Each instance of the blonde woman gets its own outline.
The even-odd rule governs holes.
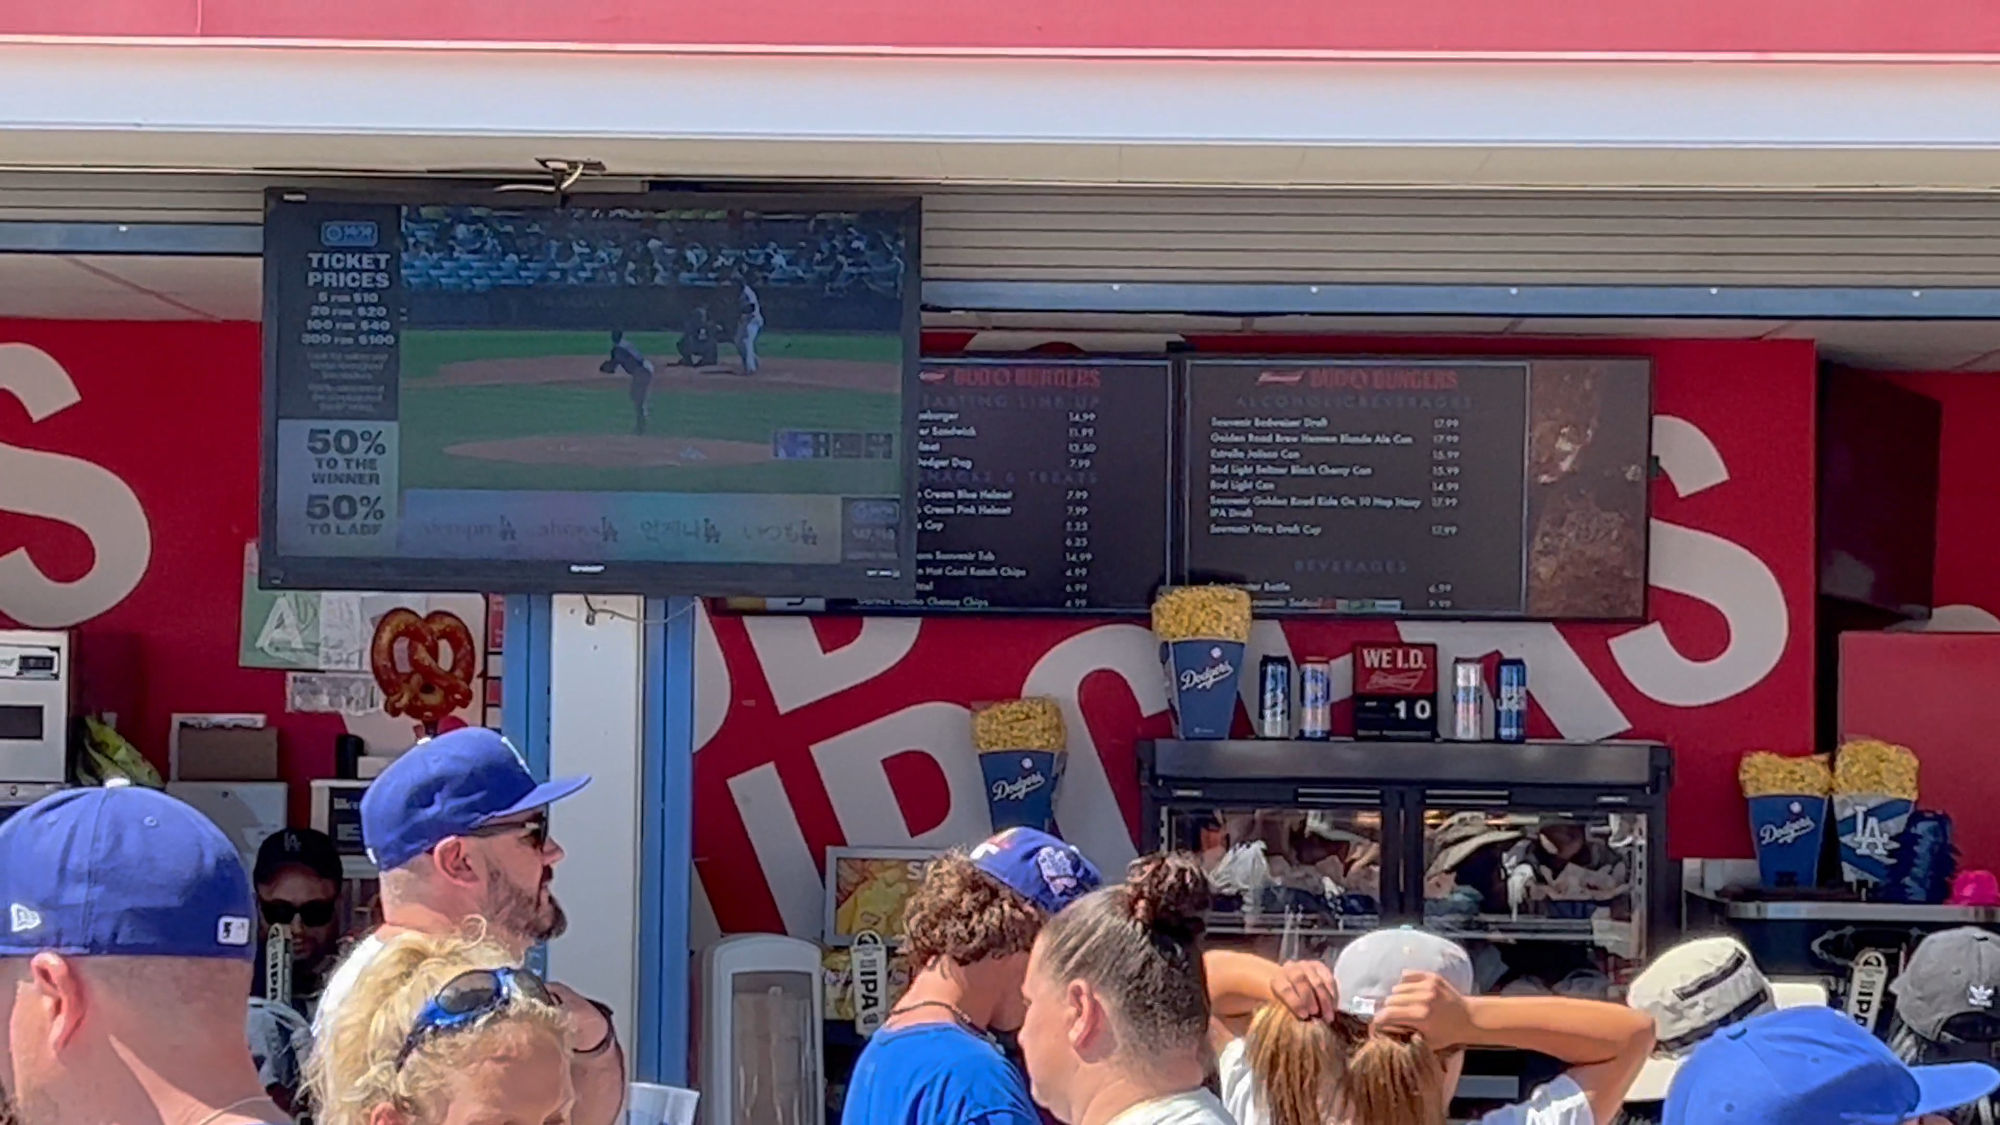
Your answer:
[[[318,1125],[563,1125],[567,1122],[575,1097],[570,1075],[571,1023],[536,975],[511,966],[508,951],[481,941],[408,932],[392,937],[355,978],[351,995],[321,1032],[309,1071]]]

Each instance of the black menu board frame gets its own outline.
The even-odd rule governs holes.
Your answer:
[[[918,469],[910,506],[917,522],[916,599],[723,599],[721,608],[764,613],[853,613],[873,616],[996,615],[1128,618],[1147,616],[1153,596],[1178,573],[1173,553],[1179,432],[1180,366],[1167,354],[974,354],[924,358],[906,394],[918,418],[907,442],[917,453]],[[994,581],[940,574],[947,564],[960,572],[989,570],[1008,561],[998,549],[981,559],[977,535],[965,534],[947,560],[933,553],[952,523],[1016,518],[1016,505],[1049,508],[1048,482],[1033,496],[1034,481],[987,480],[986,468],[965,457],[965,440],[997,441],[1001,450],[1020,448],[1038,437],[1059,444],[1060,462],[1010,465],[1015,473],[1071,473],[1086,478],[1101,472],[1140,471],[1154,474],[1153,514],[1135,520],[1121,507],[1126,535],[1105,527],[1105,506],[1118,502],[1103,494],[1133,480],[1067,481],[1053,518],[1022,525],[1015,535],[1052,536],[1061,555],[1060,595],[1038,604],[924,602],[932,581],[954,582],[969,593]],[[1061,378],[1064,373],[1156,381],[1157,415],[1138,417],[1119,410],[1110,386]],[[1064,433],[995,433],[992,427],[1022,409],[1021,395],[1079,401],[1048,408]],[[925,407],[927,389],[960,378],[967,393],[987,396],[967,414],[949,409],[934,412]],[[1144,432],[1159,447],[1126,457],[1127,465],[1106,467],[1092,459],[1135,432]],[[1071,604],[1073,585],[1082,596],[1092,582],[1121,586],[1120,601]],[[966,376],[998,373],[1037,377],[1031,385],[1003,375],[988,382]],[[1152,578],[1141,583],[1132,576],[1152,555]],[[1128,574],[1105,574],[1107,548],[1116,552],[1112,565]],[[947,480],[954,465],[967,473],[966,483]],[[1102,404],[1082,404],[1094,389],[1104,397]],[[1109,543],[1095,538],[1109,530]]]
[[[1651,430],[1653,386],[1651,359],[1633,356],[1461,355],[1186,355],[1177,364],[1181,407],[1174,546],[1178,582],[1249,582],[1264,586],[1287,585],[1240,568],[1208,567],[1196,542],[1196,521],[1212,514],[1193,510],[1205,497],[1223,503],[1209,488],[1209,472],[1252,472],[1254,456],[1268,459],[1258,471],[1278,476],[1276,445],[1233,447],[1228,465],[1211,458],[1212,427],[1195,427],[1203,370],[1256,375],[1269,384],[1280,414],[1318,382],[1326,395],[1342,391],[1389,396],[1406,412],[1424,413],[1435,402],[1449,416],[1469,407],[1451,373],[1482,372],[1503,379],[1510,370],[1519,373],[1518,404],[1520,433],[1485,432],[1505,463],[1520,460],[1517,524],[1504,532],[1519,535],[1518,553],[1507,549],[1493,560],[1501,567],[1518,566],[1518,600],[1512,605],[1496,605],[1494,591],[1485,591],[1486,605],[1425,604],[1354,597],[1347,604],[1315,605],[1333,596],[1283,598],[1255,589],[1258,616],[1278,618],[1413,619],[1638,623],[1649,613]],[[1594,408],[1607,398],[1617,398],[1620,415],[1604,423],[1608,428],[1635,427],[1604,442],[1617,444],[1609,487],[1618,510],[1603,511],[1585,485],[1579,499],[1576,482],[1586,474],[1606,471],[1590,448],[1601,417],[1590,414],[1587,427],[1573,417],[1579,387]],[[1616,574],[1616,587],[1594,604],[1550,584],[1574,579],[1600,561],[1594,579]],[[1462,431],[1462,417],[1447,431],[1406,434],[1394,426],[1372,436],[1386,443],[1414,436],[1415,454],[1431,454],[1429,443]],[[1296,432],[1286,433],[1285,419],[1263,418],[1275,432],[1225,436],[1232,442],[1298,441]],[[1312,523],[1310,508],[1304,521],[1282,512],[1288,524],[1256,527],[1255,531],[1299,534],[1298,523]],[[1501,488],[1501,503],[1485,518],[1505,524],[1513,492]],[[1443,601],[1451,601],[1452,583],[1422,583],[1426,596],[1445,586]],[[1248,503],[1226,509],[1228,517],[1250,519]],[[1464,482],[1471,462],[1459,461],[1452,480]],[[1372,559],[1338,559],[1340,565],[1358,567]],[[1544,379],[1542,400],[1537,400],[1537,371]],[[1250,535],[1251,527],[1230,525],[1227,530]],[[1422,500],[1456,504],[1449,496],[1429,497]],[[1437,488],[1477,487],[1440,481]],[[1605,608],[1614,602],[1629,607],[1625,613]],[[1557,576],[1531,588],[1543,572]],[[1588,608],[1551,609],[1580,601]],[[1356,384],[1344,375],[1368,376]],[[1277,545],[1282,536],[1262,540]]]

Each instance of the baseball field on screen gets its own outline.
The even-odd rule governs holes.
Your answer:
[[[429,489],[795,493],[893,496],[901,491],[900,458],[779,460],[773,456],[773,435],[784,430],[900,434],[903,339],[890,333],[761,334],[755,344],[759,370],[749,375],[725,331],[713,365],[684,366],[673,332],[632,332],[624,338],[653,364],[643,434],[637,430],[629,376],[603,372],[612,344],[606,331],[480,330],[408,330],[402,335],[399,428],[401,489]]]

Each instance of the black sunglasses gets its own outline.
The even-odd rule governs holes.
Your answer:
[[[496,837],[520,835],[532,849],[539,852],[546,849],[550,836],[549,819],[547,813],[541,813],[528,820],[487,826],[469,832],[464,835],[475,837]]]
[[[299,903],[282,900],[264,901],[260,903],[261,911],[266,922],[273,925],[289,925],[296,918],[300,924],[309,927],[321,927],[334,921],[338,903],[336,899],[323,899]]]

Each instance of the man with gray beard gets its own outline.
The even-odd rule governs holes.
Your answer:
[[[358,942],[325,985],[314,1028],[330,1026],[330,1013],[345,1001],[359,975],[394,933],[409,931],[452,936],[483,925],[484,935],[524,960],[533,946],[563,934],[568,921],[550,890],[554,867],[565,855],[549,836],[548,805],[584,788],[588,777],[537,784],[519,753],[496,732],[470,726],[424,741],[399,758],[368,786],[360,805],[363,840],[380,873],[382,927]],[[551,981],[548,988],[576,1023],[571,1065],[577,1100],[570,1119],[576,1125],[612,1125],[619,1120],[626,1088],[625,1063],[607,1007]]]
[[[267,1096],[243,1036],[255,947],[255,900],[236,847],[197,810],[155,790],[115,787],[69,790],[38,801],[0,825],[0,901],[7,923],[0,935],[0,1001],[9,1013],[0,1022],[0,1120],[21,1125],[272,1125],[288,1118]]]

